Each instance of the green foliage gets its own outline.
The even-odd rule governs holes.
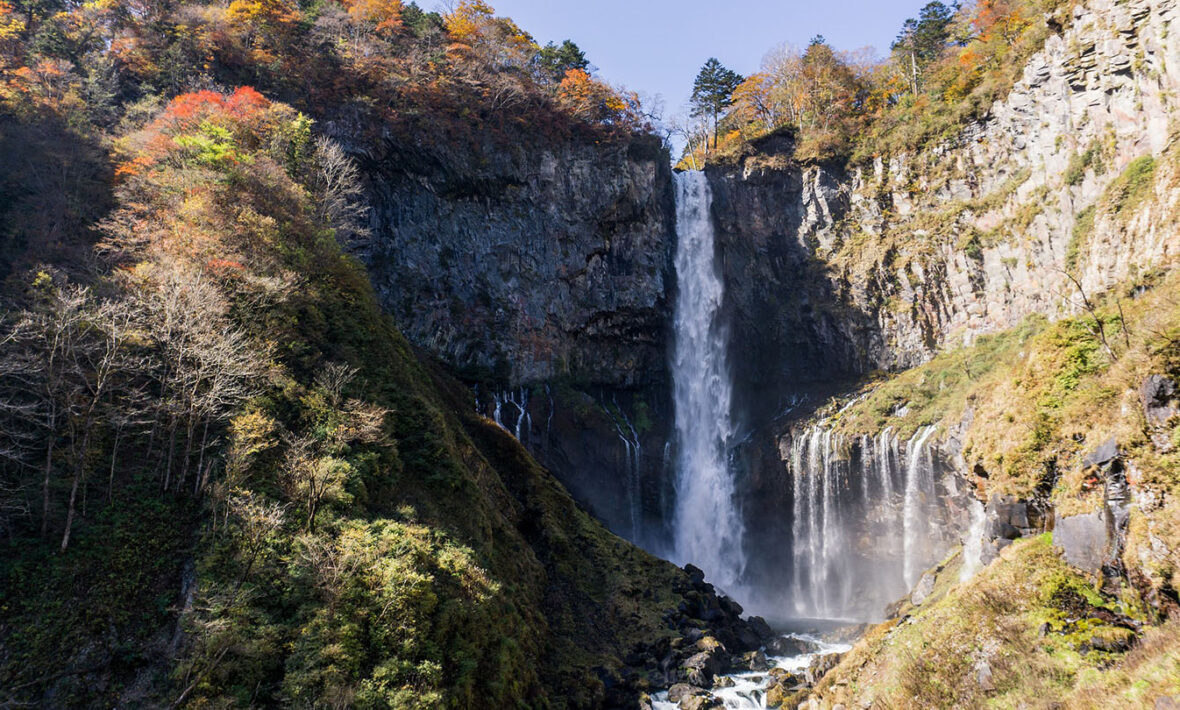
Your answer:
[[[733,104],[733,93],[742,82],[744,77],[723,66],[717,58],[709,58],[702,67],[694,81],[690,104],[694,116],[706,117],[712,122],[714,144],[716,148],[718,128],[721,114]]]
[[[573,41],[566,39],[559,45],[550,42],[538,52],[534,60],[537,69],[545,79],[554,82],[560,82],[565,76],[568,71],[575,70],[587,71],[590,67],[590,63],[581,49]]]
[[[1156,168],[1156,160],[1150,156],[1143,156],[1130,162],[1121,174],[1111,184],[1104,195],[1111,210],[1115,214],[1133,210],[1140,205],[1150,193]]]
[[[922,427],[960,416],[972,390],[986,382],[1011,361],[1019,349],[1048,326],[1044,318],[1032,316],[1018,328],[998,334],[982,336],[971,346],[938,354],[926,365],[900,374],[872,387],[867,397],[844,413],[839,425],[851,433],[872,434],[888,426],[896,427],[903,437]],[[895,418],[895,412],[904,407],[907,412],[905,418]]]
[[[1096,141],[1084,150],[1072,155],[1063,177],[1064,181],[1071,186],[1075,186],[1081,183],[1088,169],[1093,169],[1097,175],[1104,172],[1105,149],[1103,141]]]
[[[185,151],[187,160],[206,167],[222,169],[230,167],[249,158],[241,155],[236,144],[232,133],[226,128],[207,122],[202,122],[195,133],[178,135],[173,138],[176,144]]]
[[[1095,206],[1091,205],[1078,214],[1065,253],[1065,264],[1067,269],[1072,270],[1078,266],[1084,248],[1094,229],[1096,210]]]
[[[1082,319],[1064,319],[1046,334],[1046,344],[1056,352],[1056,370],[1040,401],[1040,406],[1052,409],[1060,408],[1069,394],[1075,391],[1085,377],[1096,372],[1108,363],[1103,356],[1099,339],[1090,326]]]

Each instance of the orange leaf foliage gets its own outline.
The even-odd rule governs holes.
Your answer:
[[[357,22],[375,22],[377,32],[393,33],[399,30],[402,24],[401,16],[402,6],[400,0],[344,0],[344,4],[351,19]]]
[[[252,87],[244,86],[237,89],[228,96],[214,91],[206,90],[178,95],[170,102],[161,117],[162,122],[179,126],[194,126],[211,114],[220,112],[236,119],[250,119],[270,106],[270,102]]]

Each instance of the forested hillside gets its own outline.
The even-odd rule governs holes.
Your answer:
[[[542,47],[482,2],[463,2],[445,16],[392,2],[123,3],[0,3],[0,211],[3,286],[0,354],[0,704],[47,706],[584,707],[630,703],[647,681],[621,663],[633,649],[663,640],[713,596],[679,570],[621,541],[591,519],[501,428],[476,414],[471,394],[406,342],[379,306],[364,268],[345,251],[368,238],[369,211],[356,162],[327,135],[344,133],[353,145],[442,144],[477,155],[519,139],[559,141],[574,135],[627,142],[643,124],[635,101],[592,78],[576,45]]]

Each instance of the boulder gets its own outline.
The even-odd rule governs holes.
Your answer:
[[[766,621],[760,616],[751,616],[747,622],[749,626],[759,637],[763,642],[767,642],[775,638],[775,633]]]
[[[767,649],[773,656],[785,657],[798,656],[810,653],[813,653],[819,649],[815,644],[809,641],[790,636],[780,636],[772,640],[765,645]]]
[[[915,606],[920,605],[932,594],[935,586],[936,578],[934,574],[930,572],[926,572],[922,576],[912,592],[910,597],[911,601]]]
[[[683,700],[698,695],[708,695],[708,691],[703,688],[690,685],[686,683],[678,683],[671,686],[668,691],[668,701],[675,703],[679,703]]]
[[[681,701],[678,706],[682,710],[715,710],[724,707],[723,701],[711,695],[704,696],[694,696]]]
[[[680,667],[682,676],[689,684],[700,687],[711,687],[714,678],[722,671],[723,665],[715,651],[701,651],[691,656],[682,662]]]
[[[748,625],[743,623],[735,627],[734,634],[736,643],[732,645],[735,650],[742,651],[754,651],[760,649],[763,644],[762,640],[758,634]]]
[[[752,671],[765,671],[771,666],[765,654],[760,650],[756,650],[747,652],[734,661],[734,666],[741,669]]]
[[[1091,574],[1097,575],[1100,571],[1108,550],[1108,529],[1105,517],[1102,513],[1097,512],[1068,516],[1058,516],[1053,531],[1053,545],[1061,550],[1068,563]]]

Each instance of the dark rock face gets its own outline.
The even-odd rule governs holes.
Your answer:
[[[714,197],[713,207],[726,292],[725,315],[730,330],[735,386],[734,402],[742,402],[748,411],[737,412],[738,420],[749,426],[765,421],[790,405],[787,398],[823,384],[843,379],[866,370],[865,343],[874,341],[862,315],[844,306],[824,265],[816,259],[811,241],[815,227],[836,222],[847,207],[848,180],[839,170],[805,169],[793,163],[777,169],[711,168],[708,173]]]
[[[447,363],[461,377],[476,386],[478,409],[510,431],[567,486],[576,499],[614,531],[651,548],[659,547],[667,495],[664,449],[672,419],[667,361],[675,236],[674,199],[668,159],[653,136],[602,142],[576,138],[555,144],[523,136],[516,146],[495,145],[473,153],[440,146],[386,145],[386,155],[365,157],[372,211],[372,237],[355,249],[368,267],[379,297],[410,341]]]
[[[1169,425],[1180,412],[1180,390],[1174,380],[1160,375],[1151,375],[1141,385],[1139,393],[1145,416],[1153,443],[1161,452],[1168,452],[1174,448]]]
[[[986,520],[980,560],[985,564],[989,563],[998,555],[999,551],[1018,538],[1035,534],[1048,527],[1047,515],[1042,505],[1037,502],[1018,499],[1012,496],[996,494],[990,498],[985,508]]]
[[[403,151],[383,158],[371,173],[374,235],[362,252],[379,295],[408,338],[462,371],[493,376],[510,384],[543,382],[562,375],[590,384],[631,387],[664,379],[674,214],[670,169],[654,138],[638,137],[630,144],[567,143],[557,147],[490,151],[480,158]]]

